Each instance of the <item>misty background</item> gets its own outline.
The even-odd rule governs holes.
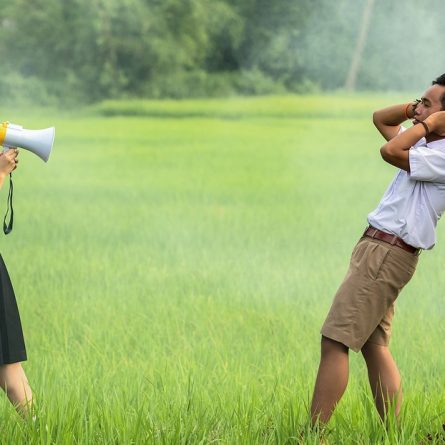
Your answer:
[[[3,103],[70,104],[88,104],[111,98],[171,98],[325,92],[342,89],[363,91],[423,91],[433,78],[445,71],[443,43],[445,8],[444,0],[406,1],[385,0],[110,0],[0,0],[1,11],[0,26],[0,92]]]

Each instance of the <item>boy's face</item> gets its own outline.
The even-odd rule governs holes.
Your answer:
[[[436,84],[427,89],[422,96],[420,103],[416,107],[414,113],[415,124],[420,121],[424,121],[427,117],[433,113],[438,111],[442,111],[442,104],[441,99],[445,91],[445,86],[439,85]]]

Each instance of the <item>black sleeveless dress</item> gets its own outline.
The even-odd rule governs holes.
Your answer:
[[[22,329],[19,313],[13,288],[5,263],[0,254],[0,365],[24,361],[27,359],[26,351]]]

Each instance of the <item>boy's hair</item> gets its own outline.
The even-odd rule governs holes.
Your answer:
[[[445,73],[436,78],[436,79],[432,81],[432,85],[436,85],[437,84],[443,86],[445,86]],[[443,93],[441,97],[442,110],[445,110],[445,93]]]

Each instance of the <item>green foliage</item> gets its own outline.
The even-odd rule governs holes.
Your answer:
[[[23,106],[35,104],[50,105],[56,105],[59,101],[53,91],[48,91],[49,85],[38,78],[34,76],[27,76],[25,77],[17,73],[8,72],[0,76],[0,95],[3,105],[7,105],[14,104],[14,106]]]
[[[105,0],[36,0],[30,8],[26,0],[2,1],[0,56],[2,61],[0,71],[3,99],[15,103],[57,101],[64,105],[95,102],[108,98],[176,98],[279,93],[284,92],[309,93],[321,90],[335,90],[343,87],[358,36],[365,0],[301,0],[297,1],[281,0]],[[360,64],[357,86],[363,90],[404,90],[423,89],[428,82],[443,71],[441,55],[442,16],[445,12],[445,3],[440,0],[432,0],[427,4],[406,0],[402,9],[396,1],[376,2],[372,14],[369,34]],[[29,87],[13,91],[21,81],[30,83]],[[412,54],[420,59],[413,62]]]

